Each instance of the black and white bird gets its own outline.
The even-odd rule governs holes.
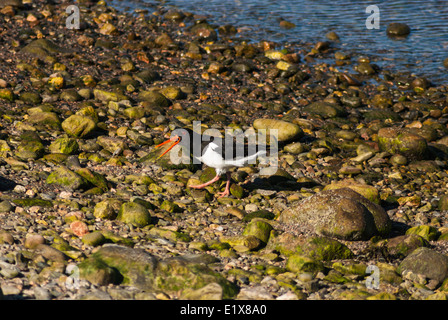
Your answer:
[[[171,138],[155,147],[158,148],[165,144],[172,143],[159,157],[163,156],[173,149],[176,145],[180,145],[188,154],[192,154],[192,158],[196,159],[196,163],[202,163],[209,167],[215,168],[216,176],[209,181],[202,184],[189,186],[191,188],[198,189],[202,189],[220,180],[221,175],[226,174],[227,181],[225,191],[218,193],[218,198],[230,195],[231,174],[229,170],[235,167],[242,167],[248,164],[255,163],[257,158],[265,155],[267,152],[256,145],[249,146],[248,143],[241,143],[241,140],[235,139],[235,136],[227,135],[224,138],[211,135],[203,135],[186,128],[180,128],[172,131]]]

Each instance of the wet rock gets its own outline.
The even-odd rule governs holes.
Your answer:
[[[370,201],[358,193],[348,188],[323,191],[289,207],[279,217],[279,221],[287,225],[297,226],[299,228],[305,227],[318,234],[346,240],[361,240],[369,239],[375,235],[386,235],[390,232],[391,224],[390,219],[382,207]]]
[[[115,155],[119,155],[126,147],[126,145],[123,139],[114,137],[104,136],[99,136],[97,139],[97,144],[104,148],[106,150]]]
[[[303,110],[308,113],[321,116],[321,117],[326,118],[331,118],[338,117],[342,116],[346,114],[345,110],[341,107],[337,105],[324,102],[313,102],[305,107]]]
[[[368,63],[367,63],[363,62],[365,63],[360,63],[353,68],[360,74],[370,76],[376,74],[378,70],[376,69],[378,69],[375,65]]]
[[[0,0],[0,8],[3,8],[7,6],[11,6],[17,8],[21,8],[23,5],[22,0]]]
[[[22,141],[18,146],[16,151],[15,156],[21,160],[37,159],[43,156],[45,149],[43,144],[41,140],[38,135],[37,135],[32,132],[26,132],[21,135]]]
[[[106,23],[100,28],[99,32],[104,35],[110,35],[115,36],[119,34],[119,33],[118,29],[112,24],[110,23]]]
[[[129,108],[126,108],[123,112],[123,113],[127,118],[132,119],[140,119],[144,117],[145,115],[145,111],[143,108],[137,107],[133,107]]]
[[[203,41],[207,40],[208,41],[216,41],[217,39],[217,33],[213,27],[207,23],[201,23],[193,26],[189,31],[192,34],[196,36],[198,40]]]
[[[199,289],[195,290],[188,290],[188,288],[183,292],[182,299],[193,300],[222,300],[223,296],[223,289],[219,284],[215,283],[211,283]]]
[[[176,100],[180,99],[184,97],[184,95],[182,91],[179,87],[172,86],[168,86],[160,90],[160,93],[170,100]]]
[[[206,255],[184,255],[176,257],[160,260],[157,266],[155,281],[158,285],[157,287],[162,290],[173,291],[192,289],[196,290],[204,287],[212,283],[218,284],[222,289],[222,295],[223,299],[227,299],[233,297],[237,294],[238,290],[236,286],[225,278],[220,274],[211,270],[207,265],[212,262]]]
[[[207,256],[195,255],[186,255],[160,260],[140,249],[133,249],[121,246],[113,245],[105,245],[90,257],[97,263],[101,262],[112,268],[116,269],[122,277],[122,283],[146,290],[162,290],[166,292],[177,292],[187,290],[187,293],[191,293],[191,289],[196,290],[200,289],[212,283],[217,283],[222,289],[222,294],[223,298],[229,298],[235,296],[237,292],[237,288],[223,277],[217,273],[208,268],[207,264],[212,262]]]
[[[51,261],[58,262],[64,262],[67,260],[67,256],[62,252],[61,251],[46,244],[38,244],[34,249],[35,254],[38,254]]]
[[[180,232],[162,228],[154,227],[148,232],[148,236],[151,238],[158,239],[162,238],[171,241],[176,242],[180,241],[185,242],[189,242],[191,241],[191,237],[187,234]]]
[[[171,103],[163,94],[157,91],[153,90],[148,90],[150,91],[141,91],[138,96],[139,100],[148,102],[152,106],[164,108],[168,107]]]
[[[32,56],[40,59],[47,62],[52,63],[56,62],[55,56],[60,53],[68,53],[69,51],[68,49],[60,47],[53,42],[49,40],[45,39],[38,39],[33,41],[23,48],[21,52]]]
[[[297,26],[293,23],[285,20],[281,20],[279,24],[280,27],[287,29],[291,29],[296,27]]]
[[[323,190],[331,190],[343,188],[349,188],[357,192],[369,200],[377,204],[380,204],[379,192],[375,187],[365,184],[360,183],[352,179],[343,179],[345,180],[338,181],[325,186]]]
[[[271,130],[277,130],[278,136],[278,141],[282,142],[294,140],[299,139],[303,136],[303,132],[298,125],[288,122],[280,120],[268,119],[256,119],[253,123],[253,127],[257,130],[266,130],[266,134],[269,135]]]
[[[240,236],[228,236],[222,237],[221,236],[220,241],[228,244],[232,247],[238,252],[244,252],[251,251],[259,249],[263,245],[260,239],[252,235],[242,235]]]
[[[400,154],[404,156],[409,159],[414,160],[422,159],[427,151],[427,141],[420,136],[411,132],[405,128],[399,128],[389,127],[387,128],[381,128],[378,132],[378,141],[379,147],[381,151],[386,151],[392,154]]]
[[[387,35],[394,37],[400,37],[407,36],[411,31],[410,27],[407,24],[403,23],[390,23],[387,28],[386,33],[387,31]]]
[[[86,223],[78,220],[79,221],[73,221],[70,225],[70,229],[76,236],[81,237],[82,237],[90,232]]]

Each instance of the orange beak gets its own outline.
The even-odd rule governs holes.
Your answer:
[[[163,142],[156,146],[156,148],[158,148],[168,143],[173,142],[173,144],[162,154],[158,157],[160,158],[170,151],[173,147],[179,143],[180,143],[181,139],[179,136],[176,135],[170,138],[170,139]]]

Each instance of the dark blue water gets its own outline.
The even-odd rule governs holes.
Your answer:
[[[353,1],[345,0],[323,1],[299,0],[170,0],[163,1],[147,0],[133,0],[124,2],[115,0],[112,3],[122,10],[146,9],[150,11],[156,7],[170,8],[174,7],[189,12],[206,16],[208,21],[217,25],[232,24],[239,29],[238,36],[252,41],[268,40],[277,42],[302,43],[315,43],[326,39],[325,35],[330,31],[336,32],[341,40],[334,45],[341,51],[353,52],[357,55],[368,55],[378,66],[394,71],[409,72],[416,75],[425,77],[437,84],[448,84],[448,70],[443,65],[443,60],[448,57],[448,1],[407,1],[401,0],[379,1]],[[392,22],[403,22],[409,25],[411,32],[409,36],[400,40],[389,38],[386,33],[387,25]],[[365,13],[368,5],[377,5],[380,16],[379,29],[367,29],[366,20],[371,13]],[[278,26],[281,18],[297,25],[292,29],[285,29]]]

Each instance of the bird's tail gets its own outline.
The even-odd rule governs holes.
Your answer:
[[[226,160],[224,161],[227,166],[230,166],[241,167],[248,163],[249,162],[254,160],[258,157],[263,155],[267,153],[266,152],[265,150],[261,150],[256,153],[252,155],[238,159]]]

